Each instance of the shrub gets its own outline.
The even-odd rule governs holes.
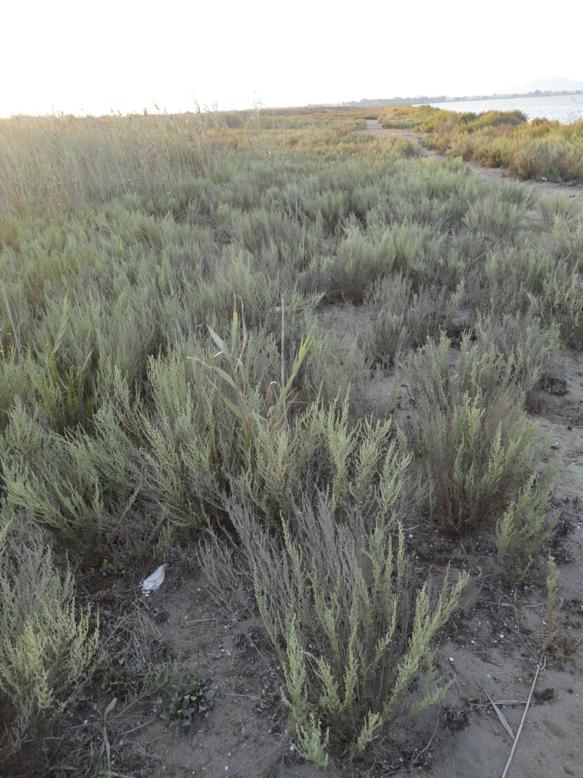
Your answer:
[[[537,208],[542,221],[545,226],[552,229],[557,224],[575,225],[581,220],[582,212],[580,205],[578,203],[568,199],[562,195],[556,195],[553,197],[542,197],[537,200]]]
[[[501,316],[492,314],[488,315],[478,314],[476,322],[476,331],[480,348],[493,349],[503,357],[511,367],[512,378],[527,395],[527,399],[531,398],[533,393],[548,367],[559,346],[560,340],[558,325],[554,324],[547,326],[538,318],[530,314],[522,315],[505,314]]]
[[[72,702],[88,675],[98,646],[98,625],[92,625],[90,610],[78,610],[75,601],[73,577],[69,569],[62,574],[54,567],[52,554],[49,549],[40,545],[30,544],[13,546],[0,560],[0,720],[3,726],[0,735],[0,755],[7,760],[20,749],[25,738],[37,735],[39,728],[46,726]]]
[[[370,328],[361,337],[361,341],[371,360],[386,366],[394,365],[405,352],[412,348],[420,346],[430,337],[439,338],[440,328],[445,327],[459,304],[463,293],[462,286],[451,296],[446,288],[421,286],[416,292],[413,288],[413,282],[401,274],[396,274],[381,281],[369,290],[367,302],[374,308],[374,318]]]
[[[557,463],[555,462],[545,468],[539,476],[532,475],[498,520],[496,526],[498,561],[505,577],[516,582],[524,581],[537,557],[547,551],[558,517],[549,510],[550,490],[557,471]]]
[[[479,114],[455,112],[437,109],[426,106],[400,106],[387,109],[381,119],[383,126],[411,127],[427,134],[423,139],[426,144],[441,151],[461,155],[466,159],[474,159],[495,167],[504,166],[525,179],[541,177],[556,181],[581,180],[583,176],[581,157],[580,121],[566,125],[541,119],[527,122],[525,115],[519,111],[492,111]]]
[[[351,415],[360,415],[364,405],[363,397],[368,377],[368,361],[356,338],[346,344],[342,339],[345,332],[341,331],[342,322],[332,324],[332,331],[328,331],[322,327],[311,326],[312,335],[310,348],[298,380],[298,403],[307,403],[317,401],[330,405],[337,401],[342,402],[347,398]]]
[[[488,525],[509,503],[530,478],[543,454],[544,446],[536,424],[525,419],[522,407],[523,396],[513,385],[511,379],[512,367],[494,352],[482,352],[464,339],[458,363],[452,370],[449,364],[449,341],[444,338],[439,344],[426,346],[421,354],[410,360],[409,371],[416,412],[404,431],[406,439],[415,455],[419,481],[422,486],[422,502],[430,521],[446,534],[457,536]]]
[[[418,353],[410,355],[404,365],[404,376],[408,381],[415,404],[424,407],[446,410],[467,394],[472,400],[480,396],[486,403],[505,388],[519,400],[522,395],[513,382],[512,364],[491,344],[473,342],[467,333],[462,336],[459,348],[455,349],[452,340],[443,333],[438,342],[429,341]]]
[[[315,510],[307,503],[283,521],[283,540],[269,534],[249,510],[234,505],[229,514],[240,538],[246,564],[252,572],[257,604],[265,628],[279,660],[284,682],[283,698],[289,711],[292,730],[300,752],[320,767],[328,765],[331,756],[349,752],[351,757],[365,750],[383,732],[402,717],[415,715],[441,699],[445,690],[434,671],[432,643],[437,631],[446,623],[455,608],[467,578],[462,575],[450,591],[447,574],[437,595],[431,595],[427,582],[418,590],[405,549],[405,537],[395,512],[387,523],[370,522],[355,508],[345,522],[336,520],[325,499],[321,499]],[[403,477],[394,469],[393,477],[396,482]]]
[[[523,205],[503,200],[494,193],[471,205],[465,219],[465,224],[470,231],[481,233],[483,241],[488,242],[501,239],[512,241],[516,236],[522,224],[525,214],[525,209]]]
[[[358,221],[352,220],[346,225],[344,238],[338,243],[336,255],[319,261],[312,269],[313,276],[311,283],[320,289],[325,288],[329,301],[344,300],[360,306],[363,302],[368,288],[377,281],[393,272],[400,271],[413,277],[416,281],[433,280],[434,276],[440,275],[441,255],[444,249],[444,238],[426,225],[418,223],[406,223],[388,226],[381,221],[371,225],[365,230]]]
[[[571,270],[566,262],[557,262],[553,271],[545,280],[542,295],[533,302],[533,309],[537,314],[557,323],[559,327],[564,340],[570,347],[578,350],[583,349],[583,280],[580,274],[575,270]]]

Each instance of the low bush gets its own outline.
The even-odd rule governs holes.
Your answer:
[[[0,756],[8,765],[27,739],[36,739],[50,724],[56,716],[61,714],[79,693],[91,670],[91,666],[97,651],[99,631],[88,610],[78,610],[75,601],[75,583],[70,571],[60,572],[55,568],[51,549],[29,541],[27,545],[19,544],[7,549],[0,560]],[[28,763],[33,766],[35,757],[31,752]]]
[[[396,106],[384,110],[380,120],[385,127],[409,127],[425,133],[425,142],[431,147],[470,159],[478,160],[491,167],[506,167],[523,178],[544,178],[555,181],[583,180],[583,165],[581,159],[581,122],[564,125],[557,121],[535,120],[529,122],[521,111],[489,111],[478,114],[466,112],[456,112],[423,106]]]
[[[558,516],[549,509],[551,489],[557,470],[556,461],[537,475],[532,475],[498,520],[496,526],[498,560],[503,576],[514,582],[523,582],[528,575],[536,559],[548,550]]]
[[[397,363],[403,354],[410,349],[420,346],[429,338],[438,338],[441,328],[447,328],[447,324],[459,305],[464,292],[461,286],[453,296],[446,288],[421,286],[415,291],[411,280],[400,274],[395,274],[374,285],[368,292],[367,301],[374,311],[374,317],[370,329],[360,336],[363,347],[372,361],[388,367]]]
[[[283,539],[270,534],[248,509],[233,505],[229,515],[239,536],[246,565],[252,575],[257,604],[265,628],[279,660],[283,678],[283,697],[289,712],[292,731],[300,753],[321,768],[329,764],[330,758],[348,752],[351,759],[366,749],[399,718],[416,715],[441,699],[446,687],[440,683],[434,667],[432,645],[437,631],[445,624],[454,611],[467,578],[462,575],[451,589],[446,575],[437,594],[431,596],[428,582],[418,589],[405,548],[405,540],[396,509],[388,521],[372,522],[361,514],[355,501],[353,512],[339,523],[325,498],[321,499],[314,510],[310,502],[283,519]],[[398,466],[391,471],[396,490],[402,490],[402,475]]]
[[[499,253],[494,253],[487,262],[485,268],[489,304],[492,310],[501,314],[507,313],[529,315],[540,319],[549,325],[558,325],[563,342],[572,348],[580,350],[583,346],[583,311],[582,278],[577,266],[572,259],[554,259],[551,254],[528,244],[522,247]]]
[[[519,184],[499,187],[480,180],[459,160],[416,154],[417,144],[399,137],[392,142],[362,132],[364,111],[224,115],[0,120],[0,594],[0,710],[6,725],[1,748],[36,737],[83,683],[98,637],[89,613],[74,606],[72,576],[53,564],[69,555],[86,570],[126,571],[206,532],[221,540],[213,548],[217,597],[256,587],[257,601],[281,662],[296,742],[319,765],[344,752],[355,754],[402,717],[440,697],[431,669],[431,639],[452,610],[459,589],[418,587],[413,555],[405,554],[400,520],[419,522],[419,504],[404,489],[419,479],[423,509],[438,528],[453,535],[497,523],[501,564],[526,570],[548,537],[546,468],[539,465],[542,443],[522,411],[560,340],[578,348],[583,342],[581,272],[583,229],[576,210],[559,201],[540,207],[536,224],[529,223],[532,201]],[[394,109],[393,121],[427,129],[426,143],[493,165],[510,165],[518,144],[538,143],[536,166],[549,163],[558,176],[575,163],[583,128],[525,122],[520,115],[456,115],[426,107]],[[150,672],[155,653],[140,651],[153,630],[128,617],[114,639],[133,648],[113,653],[102,691],[135,698],[164,684],[171,671]],[[390,415],[397,412],[401,382],[411,385],[412,417],[402,431],[409,449],[401,445]],[[192,687],[174,713],[186,720],[200,700]]]
[[[533,474],[545,448],[536,424],[526,420],[522,407],[524,396],[512,383],[512,366],[493,350],[483,351],[464,338],[456,365],[450,363],[449,341],[444,337],[439,344],[427,346],[410,360],[408,373],[415,405],[415,415],[405,428],[405,438],[414,453],[421,491],[421,500],[429,520],[447,535],[457,536],[488,526],[508,505]]]
[[[478,314],[476,322],[476,334],[481,348],[492,348],[506,360],[510,366],[513,380],[526,394],[527,402],[531,400],[542,377],[547,370],[560,344],[560,331],[556,324],[546,325],[536,316],[529,314],[523,316],[510,314],[496,315],[492,314],[486,315]]]

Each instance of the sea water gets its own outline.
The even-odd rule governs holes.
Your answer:
[[[470,112],[479,113],[494,110],[502,111],[519,110],[525,114],[528,119],[541,118],[556,120],[566,123],[583,120],[583,94],[573,94],[573,95],[539,96],[476,100],[450,101],[430,104],[435,107],[458,112]]]

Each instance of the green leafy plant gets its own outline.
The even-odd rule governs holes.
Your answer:
[[[169,724],[182,727],[187,727],[191,725],[194,718],[198,716],[206,717],[212,706],[212,702],[218,689],[210,680],[202,681],[194,679],[182,683],[176,689],[167,707],[162,716]]]
[[[99,624],[88,609],[78,609],[75,601],[74,580],[69,569],[61,573],[55,567],[50,549],[37,544],[11,546],[0,561],[0,717],[3,726],[0,738],[0,753],[9,758],[20,748],[26,736],[49,724],[70,705],[89,676],[99,643]]]
[[[236,300],[233,306],[230,334],[230,340],[228,344],[209,326],[210,336],[219,349],[212,362],[204,363],[204,368],[212,374],[219,383],[210,382],[219,393],[226,405],[241,422],[245,440],[248,443],[253,434],[255,425],[260,418],[250,399],[251,388],[247,371],[245,367],[244,356],[248,341],[248,333],[243,316],[238,313]],[[281,378],[279,385],[273,384],[275,395],[267,410],[266,421],[270,430],[276,430],[287,419],[288,409],[294,384],[310,347],[310,336],[301,343],[293,362],[289,376],[285,376],[284,354],[282,349]],[[218,358],[225,358],[228,370],[223,369],[218,363]],[[282,344],[285,337],[282,300],[282,328],[281,332]]]

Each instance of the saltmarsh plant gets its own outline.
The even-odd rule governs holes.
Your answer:
[[[445,247],[445,237],[423,224],[406,222],[395,226],[383,224],[382,219],[377,219],[365,229],[355,218],[346,224],[344,238],[338,244],[336,257],[320,261],[314,281],[327,290],[327,300],[339,299],[362,305],[368,288],[375,282],[393,272],[400,271],[419,282],[431,277]]]
[[[557,514],[549,509],[552,485],[558,470],[558,462],[556,461],[541,471],[540,475],[533,474],[497,521],[496,528],[497,551],[500,568],[504,576],[514,582],[521,582],[525,580],[537,558],[548,548],[557,520]]]
[[[238,117],[137,117],[100,120],[17,120],[0,123],[0,365],[0,554],[13,529],[26,538],[40,524],[62,553],[135,562],[208,525],[237,524],[236,505],[253,517],[245,544],[248,578],[256,568],[258,598],[287,675],[294,727],[301,749],[320,764],[346,747],[356,751],[410,707],[431,634],[448,612],[448,599],[433,598],[434,611],[404,569],[397,513],[409,460],[398,449],[392,424],[363,417],[370,362],[357,348],[343,350],[315,312],[322,301],[375,305],[374,360],[388,364],[436,333],[448,318],[462,280],[493,318],[476,322],[477,341],[439,354],[412,389],[421,414],[409,432],[417,473],[427,473],[426,510],[451,532],[497,518],[504,564],[530,563],[543,509],[530,480],[537,455],[519,405],[551,355],[554,325],[572,345],[581,341],[580,261],[583,238],[576,214],[560,203],[548,207],[531,241],[521,220],[529,202],[517,187],[493,189],[455,161],[405,159],[412,147],[356,133],[358,114],[290,116],[229,131]],[[44,550],[1,566],[6,603],[18,593],[20,576],[31,569],[38,603],[51,591],[50,617],[71,627],[72,581],[56,571]],[[457,132],[454,153],[485,153],[490,164],[502,164],[513,150],[504,117],[465,116],[459,121],[476,132]],[[270,591],[259,548],[286,573]],[[233,293],[242,301],[251,333],[243,334],[242,315],[229,331]],[[58,681],[65,697],[73,675],[67,658],[58,661]],[[277,585],[297,593],[288,624]],[[52,674],[54,647],[40,637],[46,660],[36,662]],[[45,612],[37,632],[59,633]],[[423,705],[436,689],[431,683],[418,689]],[[20,631],[0,623],[10,642]],[[559,129],[537,126],[539,139]],[[327,542],[330,557],[313,549]],[[75,625],[83,625],[84,612],[75,611]],[[423,122],[437,113],[423,109]]]
[[[533,309],[538,315],[545,316],[549,320],[557,323],[560,328],[561,334],[567,345],[574,349],[583,350],[583,278],[577,270],[571,270],[566,262],[557,262],[553,272],[545,279],[542,295],[533,302]]]
[[[560,330],[556,324],[547,325],[539,318],[529,312],[524,315],[516,314],[488,315],[479,313],[476,319],[475,328],[478,342],[481,348],[490,348],[502,355],[511,367],[512,378],[525,393],[528,401],[548,368],[560,344]]]
[[[490,193],[480,200],[471,205],[465,218],[465,226],[472,232],[480,233],[482,242],[486,245],[497,240],[505,240],[511,243],[515,238],[525,217],[526,203],[514,203],[507,199],[503,200],[494,193]]]
[[[224,340],[209,326],[209,334],[219,350],[214,356],[212,362],[202,362],[211,384],[219,393],[223,401],[239,420],[244,435],[244,445],[247,449],[257,423],[265,420],[270,431],[275,431],[286,421],[294,383],[310,348],[310,336],[303,340],[292,363],[290,374],[286,378],[283,348],[285,337],[283,299],[281,308],[282,324],[281,335],[282,343],[280,382],[271,381],[272,397],[264,420],[250,401],[253,392],[244,358],[248,343],[248,334],[244,317],[239,315],[236,299],[232,313],[229,343]],[[227,370],[220,365],[219,359],[225,360]]]
[[[367,297],[367,301],[374,311],[374,318],[368,331],[363,334],[361,338],[364,347],[372,361],[387,366],[395,364],[405,352],[426,342],[428,338],[438,338],[441,330],[447,328],[448,321],[459,305],[463,296],[463,286],[451,294],[446,288],[433,286],[420,286],[416,291],[411,279],[397,273],[384,279],[369,290]]]
[[[583,312],[582,277],[578,267],[577,252],[563,242],[567,255],[561,259],[562,247],[557,253],[560,258],[555,258],[551,252],[542,250],[530,241],[521,246],[494,252],[487,261],[485,267],[486,291],[489,309],[498,314],[520,314],[537,318],[549,325],[555,324],[559,327],[562,340],[571,348],[580,349],[583,345]],[[554,236],[548,236],[551,243]]]
[[[250,379],[245,354],[250,340],[243,320],[234,306],[229,341],[224,340],[210,327],[210,336],[219,348],[212,362],[202,362],[209,381],[237,422],[240,433],[235,439],[240,461],[227,475],[230,488],[247,496],[269,523],[277,522],[280,511],[292,509],[297,493],[314,495],[319,488],[329,487],[331,511],[338,516],[344,515],[353,499],[359,500],[363,511],[377,512],[380,518],[387,516],[391,506],[390,497],[396,450],[390,435],[391,425],[388,421],[372,422],[365,418],[354,421],[349,420],[348,397],[326,404],[319,397],[305,408],[296,405],[294,386],[311,347],[311,338],[302,341],[287,375],[282,342],[280,376],[269,383],[266,404],[262,410]],[[283,323],[281,335],[285,340]]]
[[[55,431],[39,408],[32,412],[17,398],[0,441],[3,480],[8,504],[22,517],[30,515],[68,543],[77,544],[91,537],[95,542],[84,546],[90,551],[104,543],[117,557],[151,552],[152,547],[166,547],[178,531],[195,530],[223,512],[224,495],[241,488],[254,501],[269,523],[276,521],[280,510],[288,508],[302,487],[313,490],[331,482],[339,513],[344,511],[347,489],[358,486],[364,499],[365,484],[382,492],[382,478],[370,463],[359,464],[363,452],[370,449],[378,464],[390,450],[389,425],[350,419],[346,399],[322,399],[319,365],[309,366],[309,340],[300,345],[294,356],[288,357],[288,347],[260,330],[249,335],[235,310],[230,332],[224,339],[213,330],[215,353],[195,340],[187,341],[165,356],[148,360],[145,385],[140,392],[134,391],[118,369],[103,361],[96,377],[96,395],[99,407],[92,416],[90,429],[78,428],[64,433]],[[364,468],[370,467],[369,482],[364,475]]]
[[[343,331],[328,332],[314,323],[307,321],[308,331],[312,332],[310,347],[302,368],[299,382],[300,388],[297,398],[298,403],[306,403],[316,400],[328,405],[348,398],[351,415],[360,415],[365,405],[363,394],[368,376],[369,363],[366,355],[356,339],[349,345],[343,348],[342,339]]]
[[[283,697],[289,711],[290,725],[300,753],[320,767],[326,767],[334,757],[348,752],[350,760],[370,746],[376,738],[404,717],[415,715],[441,699],[446,687],[440,683],[434,667],[432,644],[436,633],[452,615],[467,579],[462,575],[451,588],[446,574],[437,592],[432,594],[428,582],[418,589],[405,548],[405,536],[399,519],[400,497],[403,487],[402,463],[397,459],[392,463],[393,508],[389,517],[378,521],[361,513],[357,501],[345,519],[339,522],[324,495],[315,504],[310,500],[282,518],[281,535],[270,534],[247,507],[234,504],[228,513],[240,539],[245,565],[251,572],[256,599],[264,627],[277,655],[283,678]]]
[[[462,342],[457,364],[453,363],[449,340],[443,337],[439,344],[429,344],[418,354],[412,356],[408,363],[408,373],[416,411],[405,429],[405,437],[414,454],[421,492],[421,499],[429,521],[445,534],[457,536],[488,526],[501,514],[521,489],[525,487],[549,447],[541,437],[537,424],[526,420],[523,409],[524,395],[513,381],[513,367],[495,349],[485,350],[471,344],[466,336]]]
[[[46,727],[70,705],[90,673],[92,663],[98,648],[99,624],[94,622],[88,609],[77,609],[74,579],[69,569],[61,573],[55,566],[50,548],[30,539],[9,544],[0,559],[0,756],[8,761],[18,752],[26,737],[39,737],[39,727]],[[35,760],[31,754],[30,764]]]
[[[247,498],[270,524],[277,524],[280,512],[292,509],[298,494],[302,493],[312,498],[322,489],[328,489],[330,510],[338,518],[345,516],[354,501],[359,501],[364,515],[378,515],[379,520],[388,516],[392,507],[393,473],[395,469],[405,468],[408,462],[398,457],[395,441],[391,439],[391,424],[387,421],[370,422],[366,419],[350,423],[347,403],[340,407],[336,403],[328,407],[316,403],[275,432],[271,432],[265,424],[255,427],[253,443],[253,462],[233,483]]]

